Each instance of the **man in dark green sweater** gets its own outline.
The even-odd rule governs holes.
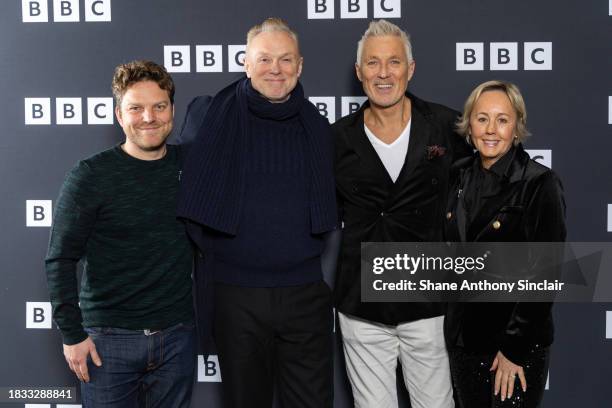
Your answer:
[[[183,226],[175,217],[180,173],[179,148],[165,143],[172,129],[174,86],[172,79],[163,67],[149,61],[135,61],[116,67],[112,88],[116,101],[116,117],[126,136],[125,142],[79,162],[67,175],[57,200],[46,265],[47,274],[54,319],[63,336],[64,354],[70,368],[81,381],[83,407],[133,407],[147,402],[148,407],[188,407],[191,395],[196,358],[192,298],[192,250]],[[77,265],[83,263],[83,276],[79,295],[77,280]]]

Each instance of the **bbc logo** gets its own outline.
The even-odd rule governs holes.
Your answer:
[[[612,96],[609,96],[608,103],[608,124],[612,125]]]
[[[609,0],[609,15],[612,16],[612,0]]]
[[[58,125],[81,125],[83,122],[82,107],[82,98],[78,97],[72,98],[55,98],[55,123]],[[113,97],[87,97],[87,124],[92,125],[100,125],[113,124]],[[25,98],[25,125],[51,125],[52,120],[51,105],[51,98]]]
[[[552,150],[545,150],[529,149],[525,151],[529,154],[531,159],[549,168],[552,168]]]
[[[79,22],[81,17],[80,14],[80,0],[53,0],[53,22]],[[87,22],[111,22],[111,0],[84,0],[84,20]],[[49,13],[48,0],[22,0],[22,18],[23,22],[49,22]]]
[[[332,96],[330,97],[325,96],[319,97],[308,97],[309,101],[312,103],[322,116],[326,117],[331,124],[336,121],[336,98]],[[357,111],[368,98],[364,96],[343,96],[341,99],[341,118]]]
[[[607,232],[612,232],[612,204],[608,204],[607,224]]]
[[[220,369],[217,355],[209,355],[205,362],[203,355],[198,355],[197,360],[197,382],[222,382]]]
[[[50,227],[52,224],[52,200],[26,200],[26,227]]]
[[[196,72],[223,72],[223,45],[195,45]],[[168,72],[179,73],[186,73],[191,72],[191,45],[164,45],[164,66]],[[227,45],[227,72],[244,72],[244,61],[246,45]]]
[[[519,48],[519,43],[513,42],[501,42],[499,43],[490,43],[489,50],[489,70],[494,71],[514,71],[519,70],[518,62]],[[523,49],[523,70],[527,71],[532,70],[552,70],[552,42],[525,42]],[[481,71],[485,70],[484,63],[485,59],[484,50],[484,43],[480,42],[474,43],[456,43],[456,71]]]
[[[26,302],[26,329],[52,329],[52,310],[50,302]]]
[[[340,0],[340,19],[368,19],[368,0]],[[307,11],[308,19],[335,19],[335,9],[334,4],[335,0],[307,0]],[[401,18],[401,0],[372,0],[373,14],[373,18]]]
[[[606,339],[612,339],[612,311],[606,311]]]

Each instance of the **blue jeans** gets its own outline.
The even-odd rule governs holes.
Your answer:
[[[131,330],[118,328],[94,327],[85,329],[94,342],[102,363],[102,367],[96,367],[89,358],[88,365],[90,383],[81,383],[82,404],[84,408],[132,408],[136,407],[185,408],[189,407],[194,381],[196,354],[195,328],[193,323],[181,323],[160,331],[149,333],[142,330]]]

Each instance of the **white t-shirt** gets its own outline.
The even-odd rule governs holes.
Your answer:
[[[404,164],[408,148],[410,135],[411,119],[410,119],[405,128],[397,139],[390,144],[386,144],[375,136],[364,123],[364,129],[367,136],[394,183],[396,181]]]

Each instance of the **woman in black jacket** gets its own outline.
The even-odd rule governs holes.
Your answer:
[[[458,130],[477,150],[473,157],[461,160],[454,165],[454,181],[447,210],[445,230],[447,241],[466,242],[553,242],[565,240],[565,206],[561,184],[554,172],[530,159],[520,143],[527,137],[525,104],[518,88],[514,84],[498,81],[490,81],[477,86],[466,101],[462,118],[458,124]],[[547,378],[549,347],[553,339],[553,326],[550,303],[455,303],[450,305],[446,318],[445,331],[451,363],[451,370],[459,404],[462,408],[517,407],[537,407],[541,400]]]

